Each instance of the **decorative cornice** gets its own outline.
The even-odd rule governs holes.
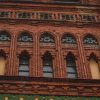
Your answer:
[[[41,9],[41,7],[47,9],[51,8],[49,9],[53,10],[51,9],[66,9],[66,11],[69,7],[71,9],[72,8],[76,9],[77,8],[82,8],[86,9],[84,8],[88,9],[86,8],[91,9],[100,9],[99,5],[94,6],[88,5],[79,5],[81,4],[77,5],[74,5],[70,4],[72,5],[68,4],[62,5],[63,4],[57,5],[59,4],[52,4],[46,3],[48,4],[40,3],[30,3],[32,2],[28,3],[24,3],[18,2],[20,3],[12,2],[7,1],[9,2],[6,1],[5,3],[4,0],[1,2],[0,0],[0,8],[7,8],[5,7],[10,8],[17,8],[22,9],[22,8],[26,9],[39,8]]]
[[[51,94],[49,95],[70,96],[78,96],[76,95],[81,96],[100,96],[100,80],[81,79],[68,79],[52,78],[35,77],[25,77],[9,76],[0,76],[0,93],[5,93],[9,94],[7,93],[20,94],[36,94],[47,95]]]
[[[48,21],[44,20],[45,21],[41,20],[29,20],[25,21],[27,20],[24,21],[24,19],[22,20],[18,19],[20,20],[16,19],[17,20],[9,19],[10,20],[3,19],[5,20],[0,20],[0,23],[3,23],[12,25],[21,24],[25,24],[33,26],[35,25],[36,26],[41,25],[45,25],[43,26],[47,25],[45,26],[50,25],[58,27],[63,26],[75,27],[79,28],[88,27],[100,27],[100,23],[98,22],[83,22],[85,23],[81,22],[75,22],[65,21],[67,22],[61,21],[54,21],[46,20]]]

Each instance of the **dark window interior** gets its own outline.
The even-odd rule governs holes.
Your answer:
[[[9,17],[9,12],[0,12],[0,17],[7,18],[5,17]]]
[[[51,20],[52,18],[52,14],[50,13],[40,13],[40,19],[43,20]]]
[[[32,42],[33,40],[31,35],[30,34],[25,32],[26,33],[22,33],[18,38],[18,41],[21,42]]]
[[[65,34],[62,38],[62,43],[72,44],[76,44],[76,39],[70,34]]]
[[[42,34],[40,38],[40,42],[47,43],[54,43],[54,39],[53,36],[48,33],[43,33],[45,34]]]
[[[53,69],[52,56],[48,53],[46,53],[43,58],[43,77],[53,77]]]
[[[11,37],[7,32],[3,31],[4,32],[0,32],[0,41],[10,41],[11,39]]]
[[[27,53],[25,53],[21,55],[19,59],[19,76],[29,76],[29,57]]]
[[[91,35],[88,35],[84,37],[83,43],[85,44],[89,44],[98,45],[98,43],[96,39],[94,39],[96,38]]]
[[[69,54],[66,58],[67,71],[67,77],[70,78],[77,78],[77,73],[76,68],[75,57],[71,54]]]
[[[18,18],[31,18],[32,17],[31,13],[25,12],[18,12],[20,13],[16,13],[18,14]]]

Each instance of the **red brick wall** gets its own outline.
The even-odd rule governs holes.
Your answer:
[[[89,0],[89,4],[94,5],[100,5],[100,0]]]
[[[65,71],[66,66],[64,58],[65,58],[70,51],[74,54],[77,59],[77,68],[79,76],[79,78],[90,78],[89,69],[87,58],[93,52],[98,56],[96,57],[100,58],[99,51],[98,49],[92,49],[86,50],[83,48],[83,44],[82,42],[83,38],[86,33],[90,33],[94,35],[100,43],[99,39],[100,39],[99,35],[100,29],[94,26],[95,27],[85,27],[81,28],[75,27],[64,26],[60,27],[52,26],[47,26],[37,25],[39,26],[23,25],[19,24],[17,25],[13,25],[5,24],[1,23],[0,26],[0,30],[6,30],[11,34],[12,38],[11,44],[10,47],[2,47],[4,46],[0,47],[5,51],[8,56],[8,62],[6,70],[6,75],[18,75],[18,57],[21,53],[22,51],[27,50],[29,53],[31,57],[30,68],[30,76],[42,76],[42,63],[41,58],[46,51],[49,51],[53,57],[54,59],[54,76],[57,77],[62,77],[62,78],[66,77],[66,69]],[[76,49],[65,48],[65,49],[62,48],[61,39],[61,38],[65,32],[69,32],[73,34],[77,40],[78,46],[78,48]],[[17,41],[16,42],[19,33],[26,30],[30,32],[32,34],[33,38],[33,46],[31,47],[19,47]],[[41,33],[45,32],[45,31],[49,32],[53,35],[55,36],[55,42],[56,40],[55,48],[49,47],[40,47],[39,39]]]
[[[43,23],[36,22],[36,24],[35,25],[34,20],[32,21],[34,24],[27,23],[28,20],[25,20],[25,24],[24,22],[23,24],[24,20],[20,22],[20,20],[15,21],[16,19],[14,14],[13,16],[13,20],[1,20],[0,23],[0,30],[6,30],[11,34],[12,38],[10,46],[5,47],[4,45],[1,45],[0,48],[4,50],[7,56],[7,66],[5,74],[8,75],[18,76],[18,64],[19,66],[18,58],[22,51],[25,50],[29,52],[31,58],[30,61],[30,76],[42,76],[42,62],[41,58],[46,51],[49,51],[53,57],[54,73],[54,77],[65,78],[66,76],[66,70],[65,57],[67,56],[68,52],[72,52],[75,56],[77,59],[77,65],[78,77],[81,78],[91,78],[91,72],[90,74],[88,59],[90,54],[93,53],[97,56],[98,59],[100,59],[100,53],[98,49],[94,49],[92,48],[88,49],[84,49],[83,44],[83,37],[87,34],[85,33],[89,33],[95,36],[99,42],[99,46],[100,44],[100,26],[97,21],[97,23],[91,23],[89,24],[83,23],[76,21],[76,25],[75,23],[71,23],[71,24],[66,22],[66,25],[62,24],[56,25],[56,23],[54,22],[55,24],[49,24],[49,22]],[[43,7],[46,5],[38,5],[29,4],[31,5],[25,4],[24,5],[18,4],[17,3],[16,8],[12,8],[13,7],[9,4],[7,5],[10,5],[3,8],[1,6],[1,10],[8,9],[6,10],[14,11],[29,11],[31,12],[35,10],[36,11],[51,11],[56,13],[61,12],[65,13],[66,12],[76,14],[83,13],[94,13],[95,9],[89,9],[88,11],[87,7],[84,11],[84,8],[73,6],[60,6],[60,7],[57,5],[47,5],[47,7]],[[73,34],[77,40],[77,49],[73,48],[62,48],[61,39],[61,38],[65,32],[69,32]],[[24,31],[29,31],[30,35],[31,33],[33,37],[33,42],[32,47],[28,47],[23,46],[23,47],[18,46],[17,40],[18,34],[19,34]],[[46,31],[49,32],[55,37],[55,46],[54,48],[50,47],[40,47],[39,39],[41,34]],[[22,8],[17,8],[17,7],[21,6]],[[23,10],[23,8],[28,8],[26,9]]]

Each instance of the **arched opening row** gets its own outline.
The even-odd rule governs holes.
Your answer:
[[[47,51],[46,53],[45,51],[45,53],[41,59],[42,63],[41,68],[42,68],[41,72],[42,70],[42,77],[47,77],[54,78],[55,76],[55,69],[56,67],[53,62],[54,58],[52,57],[51,53]],[[69,52],[65,59],[64,59],[66,63],[65,69],[64,71],[66,74],[66,78],[72,78],[77,79],[79,77],[78,72],[78,67],[79,67],[76,62],[77,62],[77,58],[70,52]],[[29,54],[27,53],[29,52],[23,51],[20,55],[18,59],[19,63],[17,64],[20,64],[16,67],[18,67],[18,76],[30,76],[30,59],[31,59]],[[86,67],[89,67],[90,70],[89,70],[91,73],[91,77],[94,79],[100,79],[100,66],[99,61],[95,55],[93,54],[91,54],[88,60],[89,66]],[[0,75],[5,75],[5,71],[7,68],[7,60],[4,52],[2,50],[0,53]],[[64,67],[63,65],[62,67]]]
[[[63,44],[77,44],[77,41],[75,37],[70,33],[66,33],[62,36],[61,41]],[[40,43],[55,43],[55,40],[54,35],[53,37],[50,33],[46,32],[43,32],[45,33],[41,34],[40,39],[39,38]],[[95,38],[96,37],[91,34],[86,34],[88,35],[84,36],[83,40],[83,44],[87,45],[85,44],[89,45],[87,44],[91,45],[89,44],[94,45],[98,45],[99,44],[97,39]],[[33,38],[32,35],[27,32],[22,32],[22,33],[18,35],[17,40],[19,42],[33,42]],[[11,40],[11,36],[8,32],[4,31],[1,31],[0,34],[0,42],[7,42],[5,41],[9,42],[8,41],[10,42]]]

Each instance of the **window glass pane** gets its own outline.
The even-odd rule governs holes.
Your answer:
[[[69,34],[65,34],[67,35],[64,35],[62,39],[62,43],[75,44],[76,44],[76,41],[74,37]]]
[[[0,41],[10,41],[11,39],[9,35],[4,33],[0,33]]]
[[[71,54],[69,54],[66,59],[66,66],[67,70],[66,68],[67,72],[67,77],[70,78],[76,78],[77,72],[76,68],[75,57]]]
[[[75,67],[77,65],[73,62],[69,63],[71,62],[67,62],[67,66],[70,67]]]
[[[26,33],[23,33],[19,36],[18,41],[21,42],[32,42],[32,36],[31,38],[30,34]]]
[[[32,38],[31,38],[27,36],[23,36],[19,38],[19,41],[25,41],[23,42],[32,41]]]
[[[45,37],[41,38],[40,42],[54,42],[54,40],[50,37]]]
[[[29,76],[29,72],[19,72],[19,76]]]
[[[76,65],[75,60],[74,59],[70,57],[71,58],[67,58],[67,62],[66,62],[68,67],[75,67]]]
[[[40,42],[49,43],[54,43],[54,39],[50,34],[46,33],[42,35],[40,39]]]
[[[27,53],[25,52],[22,54],[21,55],[19,59],[19,76],[28,76],[29,72],[29,57]]]
[[[51,60],[50,59],[48,60],[47,58],[45,61],[44,59],[43,65],[46,66],[51,66],[52,64]]]
[[[91,36],[86,36],[84,40],[84,44],[98,44],[97,40],[93,37]]]
[[[51,73],[43,73],[43,77],[51,77],[52,79],[53,75],[52,73]]]
[[[19,65],[19,70],[24,71],[29,71],[29,69],[28,65]]]
[[[29,63],[28,58],[23,58],[25,57],[21,58],[20,59],[20,64],[28,64]]]
[[[67,67],[67,72],[71,72],[75,73],[76,71],[74,67]]]
[[[52,67],[48,67],[44,66],[43,69],[43,71],[48,72],[52,72]]]
[[[68,73],[67,77],[70,78],[77,78],[76,74]]]
[[[52,77],[50,76],[54,77],[52,76],[53,72],[52,68],[53,68],[52,60],[52,56],[48,53],[46,53],[43,58],[43,76],[46,77]],[[47,76],[44,75],[48,74],[47,75]]]

